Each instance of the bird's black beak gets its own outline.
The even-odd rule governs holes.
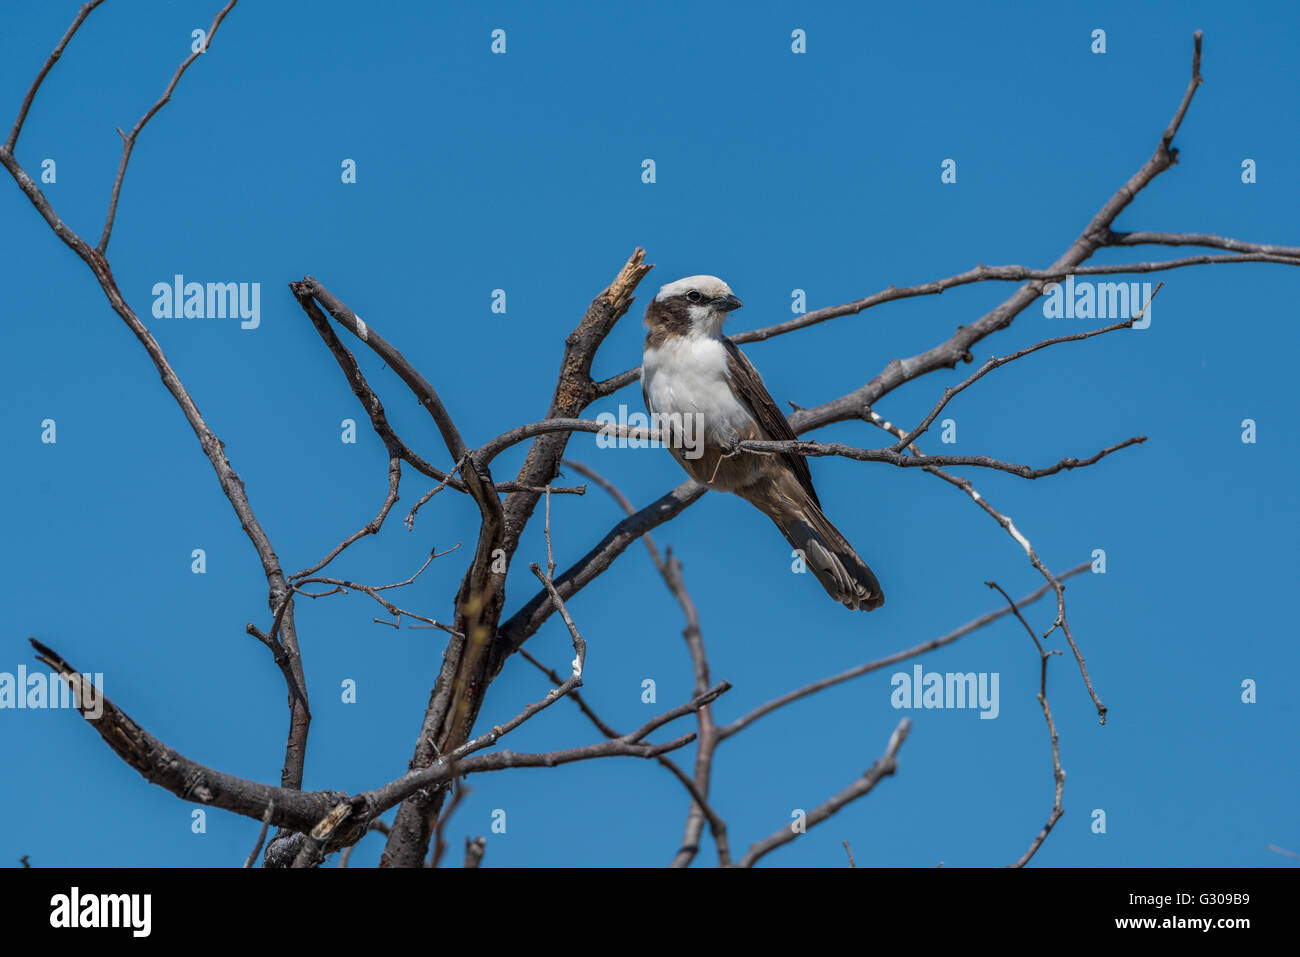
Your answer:
[[[743,304],[741,300],[734,295],[728,294],[728,295],[711,299],[711,305],[718,311],[728,312],[740,308]]]

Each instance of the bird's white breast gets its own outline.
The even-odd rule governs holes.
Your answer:
[[[721,340],[711,336],[687,335],[673,337],[661,344],[646,349],[643,358],[642,376],[647,402],[652,413],[692,415],[702,414],[706,441],[730,443],[753,425],[753,419],[748,410],[734,395],[728,375],[728,354]]]

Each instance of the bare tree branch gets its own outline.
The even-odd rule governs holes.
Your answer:
[[[300,579],[313,574],[332,562],[337,556],[357,541],[366,536],[378,534],[391,509],[398,499],[398,490],[401,474],[400,458],[395,456],[389,459],[388,480],[388,491],[376,517],[346,539],[332,550],[316,564],[290,576],[291,580]]]
[[[1242,253],[1252,253],[1289,259],[1300,258],[1300,247],[1284,246],[1254,243],[1210,234],[1139,231],[1125,232],[1110,231],[1107,237],[1107,246],[1132,246],[1153,244],[1175,246],[1198,246],[1224,249]]]
[[[243,866],[245,870],[253,868],[264,844],[269,826],[274,813],[274,799],[268,803],[267,808],[262,818],[261,826],[257,840],[253,849],[248,856]]]
[[[364,342],[393,369],[434,419],[452,459],[458,463],[469,492],[480,509],[481,523],[473,558],[457,594],[451,644],[444,658],[443,669],[432,693],[412,763],[420,766],[433,760],[438,739],[444,752],[467,737],[481,703],[482,688],[479,677],[498,619],[506,571],[494,557],[504,552],[505,510],[497,497],[487,461],[474,458],[432,384],[393,346],[310,275],[291,287],[300,300],[309,295],[335,320]],[[428,850],[432,824],[442,793],[419,799],[399,812],[389,836],[383,863],[404,866],[421,866]]]
[[[115,753],[149,781],[188,801],[218,807],[260,820],[274,801],[271,824],[303,831],[309,830],[333,805],[347,797],[339,791],[304,792],[295,788],[275,787],[243,779],[208,768],[180,754],[152,736],[117,707],[57,653],[34,639],[29,639],[39,659],[56,671],[72,690],[80,713]],[[103,714],[95,718],[91,702],[99,702]]]
[[[458,462],[466,458],[469,451],[459,431],[434,387],[396,348],[326,289],[314,277],[309,276],[289,286],[301,303],[306,296],[314,299],[327,313],[375,352],[406,384],[433,419],[453,460]],[[489,507],[486,503],[495,501],[495,497],[484,495],[480,506]],[[475,493],[475,485],[467,475],[466,479],[471,494]],[[354,381],[353,375],[349,375],[349,380]]]
[[[58,217],[50,203],[13,155],[13,148],[39,85],[81,24],[98,3],[85,3],[30,89],[6,144],[0,148],[0,162],[10,173],[21,190],[58,237],[89,267],[113,308],[145,350],[195,434],[245,532],[259,556],[268,585],[268,606],[282,619],[274,639],[267,640],[286,683],[290,713],[290,727],[286,743],[281,785],[290,788],[301,787],[310,719],[301,660],[291,605],[284,604],[290,593],[276,553],[254,513],[243,484],[224,452],[224,444],[209,427],[152,334],[125,300],[119,290],[103,249],[93,248]],[[188,60],[171,82],[165,95],[142,120],[138,128],[161,107],[174,88]],[[234,4],[232,0],[218,16],[218,23]],[[119,168],[118,184],[124,170]]]
[[[91,12],[101,4],[104,0],[92,0],[82,5],[69,28],[39,71],[23,100],[15,122],[3,146],[3,152],[12,153],[23,126],[32,103],[45,78],[55,64],[60,58],[67,45]]]
[[[896,756],[910,731],[910,719],[903,718],[892,734],[884,754],[854,783],[808,813],[804,822],[805,828],[810,828],[828,819],[849,803],[869,793],[883,777],[893,775],[896,770]],[[737,867],[750,868],[761,858],[776,848],[795,840],[805,830],[797,830],[794,823],[780,829],[762,841],[755,843],[738,863]]]
[[[439,751],[451,750],[468,736],[487,688],[504,661],[497,635],[504,599],[501,586],[506,572],[494,570],[510,562],[524,528],[540,498],[536,488],[549,488],[558,471],[568,435],[541,436],[532,444],[516,479],[525,490],[512,493],[504,503],[501,527],[484,522],[478,555],[457,597],[457,628],[466,638],[451,642],[426,709],[412,760],[413,767],[429,766]],[[594,298],[574,332],[567,339],[558,380],[548,414],[552,418],[566,418],[578,415],[595,396],[590,370],[597,348],[630,306],[638,283],[651,267],[644,263],[644,250],[637,248],[609,286]],[[427,852],[431,826],[443,799],[442,790],[414,795],[399,811],[382,860],[386,866],[415,866]],[[496,555],[490,566],[482,562],[485,541],[487,556]]]
[[[1112,452],[1146,440],[1146,436],[1137,436],[1112,446],[1086,460],[1067,457],[1051,466],[1036,469],[1028,465],[1004,462],[988,456],[926,456],[922,458],[902,455],[891,449],[865,449],[838,443],[792,440],[744,440],[737,443],[733,452],[792,453],[807,457],[836,456],[862,461],[879,461],[900,467],[951,466],[973,466],[994,469],[1028,479],[1034,479],[1093,463]],[[666,435],[655,429],[627,426],[594,420],[558,419],[520,425],[478,449],[475,454],[489,460],[508,446],[538,435],[554,432],[584,432],[649,441],[666,441]]]
[[[145,126],[152,118],[170,99],[183,74],[196,59],[207,51],[221,23],[239,0],[230,0],[215,16],[199,49],[193,52],[179,66],[161,97],[146,112],[127,135],[118,130],[123,142],[123,150],[114,184],[102,234],[95,250],[102,256],[106,251],[114,223],[120,193],[127,166],[137,138]]]
[[[554,433],[580,432],[601,434],[608,437],[630,439],[648,442],[666,442],[669,438],[666,434],[656,429],[630,426],[596,420],[572,418],[552,418],[518,426],[489,441],[475,451],[475,457],[481,461],[489,462],[508,447],[538,436]]]
[[[1061,627],[1075,657],[1084,685],[1094,704],[1101,724],[1105,724],[1107,709],[1096,693],[1087,670],[1085,658],[1075,642],[1066,618],[1064,590],[1061,580],[1052,574],[1040,559],[1028,538],[1017,529],[1010,517],[993,507],[974,487],[970,481],[931,466],[923,470],[957,487],[989,515],[1021,546],[1030,562],[1055,591],[1057,600],[1057,616],[1052,630]],[[870,411],[869,421],[894,435],[901,440],[905,438],[903,431]],[[923,455],[914,443],[907,447],[917,456]]]
[[[622,735],[610,726],[599,717],[580,692],[575,690],[566,695],[579,709],[605,738],[616,738]],[[565,680],[554,670],[536,658],[525,649],[520,649],[519,655],[541,672],[553,683],[558,686]]]
[[[444,556],[459,549],[460,543],[442,552],[432,551],[424,564],[406,581],[377,586],[370,586],[359,582],[327,576],[311,576],[290,582],[294,592],[315,599],[350,590],[360,591],[372,598],[398,619],[395,627],[400,625],[401,617],[407,617],[424,622],[430,626],[454,635],[458,634],[452,627],[445,625],[430,617],[423,616],[400,608],[380,595],[380,591],[410,586],[435,558]],[[314,593],[306,591],[302,586],[309,584],[324,584],[334,586],[332,590],[324,593]]]
[[[555,580],[556,589],[566,601],[600,575],[631,544],[647,532],[675,517],[686,507],[703,496],[708,488],[689,480],[654,502],[616,524],[599,543]],[[556,609],[548,593],[543,589],[524,605],[499,628],[498,637],[500,661],[498,669],[508,655],[519,648]]]
[[[1010,325],[1018,314],[1042,294],[1043,280],[1032,280],[1001,304],[971,324],[959,327],[956,333],[944,343],[904,360],[894,360],[878,375],[859,389],[817,407],[801,410],[789,418],[797,435],[811,428],[861,417],[862,409],[871,407],[885,394],[918,377],[942,368],[955,368],[958,362],[970,361],[971,348],[986,337]],[[1193,93],[1200,83],[1199,64],[1201,37],[1199,30],[1194,36],[1193,75],[1183,101],[1152,156],[1102,207],[1066,251],[1048,268],[1051,273],[1070,273],[1106,244],[1111,225],[1118,216],[1152,180],[1177,162],[1177,151],[1170,145],[1185,114]]]
[[[1005,462],[987,456],[903,455],[890,449],[865,449],[838,443],[824,443],[812,441],[768,440],[744,440],[736,444],[736,450],[769,454],[792,453],[807,457],[836,456],[861,461],[880,461],[902,468],[929,468],[943,466],[971,466],[991,469],[1031,480],[1049,476],[1062,471],[1091,465],[1114,452],[1146,441],[1147,436],[1135,436],[1108,447],[1086,459],[1067,457],[1050,466],[1035,468],[1028,465]]]
[[[456,788],[453,798],[436,823],[434,831],[434,850],[428,866],[434,868],[439,867],[447,848],[444,833],[447,825],[457,809],[470,792],[468,787],[462,785]]]
[[[126,715],[55,651],[31,638],[39,659],[54,669],[72,690],[78,711],[116,753],[144,777],[185,800],[236,812],[257,820],[270,813],[270,824],[309,834],[299,846],[294,866],[316,866],[324,853],[357,841],[366,832],[370,821],[418,791],[445,785],[454,779],[474,774],[523,767],[554,767],[573,762],[618,756],[654,758],[695,741],[694,731],[662,744],[644,742],[647,736],[673,720],[694,713],[732,687],[723,681],[702,694],[653,718],[627,735],[589,745],[542,753],[493,752],[488,754],[471,754],[492,743],[557,699],[557,694],[529,707],[505,726],[498,727],[423,768],[415,768],[381,787],[352,796],[331,790],[309,792],[266,785],[211,769],[164,745]]]
[[[697,788],[696,783],[672,759],[659,754],[655,760],[669,771],[681,783],[693,800],[692,809],[698,804],[703,815],[709,822],[719,849],[720,866],[729,866],[730,860],[727,843],[725,822],[709,804],[704,794]],[[578,706],[581,711],[606,738],[618,738],[623,736],[601,719],[579,693],[575,691],[566,696]],[[519,654],[541,671],[552,681],[558,684],[562,680],[556,672],[537,660],[525,649],[520,649]],[[698,849],[697,845],[691,848],[692,858]],[[697,714],[702,714],[706,709],[706,705]]]
[[[543,575],[539,567],[534,562],[530,567],[538,578],[551,593],[570,632],[575,656],[571,665],[572,671],[570,677],[557,687],[551,690],[545,698],[528,706],[514,718],[502,725],[493,726],[489,731],[462,745],[449,757],[452,761],[495,744],[497,740],[561,698],[566,696],[581,686],[587,646],[549,578]]]
[[[725,822],[709,804],[707,798],[710,786],[713,756],[720,738],[710,708],[705,707],[697,713],[699,732],[693,780],[688,778],[670,759],[659,759],[691,791],[693,802],[689,810],[682,843],[672,863],[674,867],[688,867],[697,853],[704,822],[708,821],[718,849],[720,866],[730,866]],[[683,612],[687,624],[683,633],[691,657],[697,694],[708,688],[711,682],[709,665],[703,643],[698,611],[687,589],[681,573],[681,563],[669,552],[662,558],[651,534],[645,533],[643,540],[652,561]],[[635,507],[614,484],[586,465],[566,459],[565,464],[607,491],[629,515],[635,514]]]
[[[1045,348],[1057,344],[1084,340],[1123,328],[1132,328],[1137,319],[1132,318],[1105,327],[1071,335],[1049,338],[1005,357],[990,356],[980,369],[954,387],[947,387],[939,401],[919,424],[892,447],[891,451],[900,452],[916,441],[929,427],[951,399],[990,372],[1004,365]],[[1150,298],[1158,292],[1163,283],[1159,283]]]
[[[722,727],[719,732],[721,740],[726,740],[759,719],[780,708],[828,688],[929,652],[952,643],[1010,614],[1010,608],[996,609],[966,623],[942,636],[808,684],[784,694],[758,707]],[[1053,587],[1049,583],[1041,586],[1015,603],[1015,608],[1023,608],[1035,602]],[[1058,580],[1063,582],[1090,569],[1090,563],[1082,563],[1059,575]]]
[[[1046,695],[1047,667],[1051,655],[1061,653],[1054,650],[1045,650],[1039,639],[1005,591],[996,582],[985,582],[987,586],[996,590],[1002,595],[1017,618],[1027,631],[1040,656],[1040,687],[1038,699],[1044,714],[1049,732],[1053,764],[1055,788],[1053,806],[1045,826],[1037,835],[1024,855],[1010,867],[1021,868],[1032,858],[1063,813],[1062,803],[1065,774],[1061,764],[1059,748],[1059,739]]]

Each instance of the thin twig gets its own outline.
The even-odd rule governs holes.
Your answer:
[[[725,821],[708,803],[714,752],[721,739],[710,708],[701,708],[697,714],[699,734],[692,781],[671,760],[664,758],[659,760],[687,786],[694,798],[688,812],[682,841],[672,863],[673,867],[688,867],[697,853],[704,822],[708,822],[718,851],[720,867],[731,864]],[[670,549],[662,557],[652,536],[648,533],[642,537],[647,550],[660,575],[682,610],[686,623],[683,633],[692,662],[697,694],[707,688],[711,682],[709,665],[704,645],[698,610],[686,587],[680,563]],[[563,462],[608,492],[629,516],[636,511],[629,499],[610,481],[586,465],[567,459]]]
[[[979,370],[955,387],[945,388],[943,395],[930,412],[913,430],[898,441],[891,449],[895,452],[901,452],[924,433],[951,399],[988,373],[1006,364],[1050,346],[1067,342],[1080,341],[1123,328],[1132,328],[1136,320],[1131,318],[1106,327],[1072,335],[1050,338],[1005,357],[990,357]],[[1156,288],[1163,286],[1163,281]]]
[[[1086,665],[1086,661],[1073,637],[1066,618],[1064,590],[1061,580],[1052,574],[1041,560],[1027,537],[1019,531],[1010,517],[992,506],[974,487],[968,479],[955,476],[936,467],[926,467],[925,471],[938,477],[960,489],[999,524],[1023,549],[1032,566],[1042,575],[1056,593],[1057,605],[1057,618],[1052,628],[1061,627],[1074,655],[1085,687],[1097,711],[1100,723],[1105,725],[1107,710],[1092,684]],[[901,430],[871,412],[867,420],[901,439],[905,436]],[[923,455],[913,442],[908,448],[917,456]]]
[[[729,866],[730,860],[726,835],[726,824],[719,814],[712,808],[693,780],[669,757],[660,754],[655,760],[668,770],[681,783],[693,800],[693,807],[698,804],[709,823],[719,850],[720,866]],[[578,691],[572,691],[567,696],[606,738],[619,738],[623,736],[599,717]],[[555,671],[536,659],[525,649],[520,649],[519,654],[549,678],[553,683],[559,684],[563,680]],[[690,853],[692,857],[699,847],[693,847]],[[703,706],[697,714],[704,711]]]
[[[1062,799],[1065,774],[1061,764],[1059,748],[1059,739],[1048,701],[1046,691],[1048,662],[1052,654],[1061,654],[1054,650],[1046,650],[1033,630],[1002,587],[995,582],[984,582],[989,587],[998,591],[1003,597],[1032,640],[1040,656],[1040,685],[1038,700],[1043,711],[1049,732],[1053,765],[1053,774],[1055,787],[1053,805],[1046,824],[1036,836],[1023,856],[1010,867],[1021,868],[1031,859],[1049,834],[1063,813]]]
[[[882,778],[894,774],[897,766],[896,758],[899,750],[909,734],[911,725],[910,719],[903,718],[892,734],[884,753],[857,781],[806,814],[802,828],[796,828],[795,823],[785,826],[764,840],[754,844],[736,866],[744,868],[752,867],[758,860],[778,847],[791,842],[808,829],[828,819],[849,803],[871,792]]]
[[[254,847],[243,865],[244,869],[252,869],[262,849],[275,808],[275,803],[273,799],[268,802],[267,808],[263,816],[259,833]]]
[[[409,586],[413,583],[434,559],[451,553],[461,546],[457,543],[443,552],[432,550],[425,563],[406,581],[377,586],[372,586],[349,580],[325,576],[310,576],[290,582],[293,592],[315,599],[350,590],[359,591],[371,597],[399,620],[395,623],[385,621],[380,623],[400,626],[401,617],[408,617],[425,623],[429,626],[453,634],[458,634],[452,628],[434,619],[402,609],[380,595],[381,591]],[[335,586],[329,591],[318,593],[307,591],[302,587],[309,584],[323,584]]]
[[[109,206],[102,234],[95,251],[103,256],[106,250],[114,224],[120,193],[127,166],[137,138],[147,123],[170,99],[183,74],[197,58],[207,52],[219,26],[239,0],[230,0],[216,15],[199,49],[193,52],[178,67],[161,97],[144,114],[127,135],[118,130],[123,142],[122,153],[117,173],[113,184]]]
[[[863,664],[792,690],[756,708],[721,728],[720,737],[724,740],[744,729],[755,721],[780,708],[828,688],[929,652],[952,643],[1012,613],[1008,608],[998,608],[970,621],[940,637],[932,639],[915,646]],[[1015,603],[1018,609],[1034,603],[1053,587],[1048,583],[1041,586]],[[1090,569],[1090,563],[1082,563],[1059,575],[1057,580],[1064,581]]]
[[[357,541],[366,536],[378,534],[391,509],[398,499],[398,490],[401,474],[401,458],[393,455],[389,462],[389,481],[387,494],[376,517],[351,535],[333,549],[322,559],[314,565],[289,577],[291,581],[317,572],[334,560],[341,553]]]
[[[91,12],[101,4],[104,0],[92,0],[82,5],[73,21],[53,51],[39,71],[23,100],[15,122],[4,144],[4,151],[12,153],[22,129],[32,103],[45,78],[55,64],[59,60],[67,45]]]
[[[902,468],[920,468],[973,466],[1004,472],[1028,480],[1034,480],[1077,468],[1090,466],[1115,452],[1147,441],[1146,435],[1132,437],[1114,444],[1085,459],[1066,457],[1049,466],[1037,468],[1024,464],[1010,463],[986,456],[928,455],[905,455],[890,449],[866,449],[839,443],[826,443],[802,440],[742,440],[734,447],[739,451],[769,454],[792,454],[808,457],[837,456],[865,462],[879,461]]]
[[[434,849],[428,866],[435,868],[439,867],[447,848],[444,833],[447,824],[471,789],[462,784],[456,788],[451,802],[442,809],[434,827]]]

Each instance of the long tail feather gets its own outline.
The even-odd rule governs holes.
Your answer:
[[[780,495],[745,493],[751,490],[743,490],[739,493],[771,518],[791,545],[802,553],[806,564],[830,596],[851,609],[871,611],[884,605],[883,591],[873,572],[809,496],[798,485],[783,483]]]

